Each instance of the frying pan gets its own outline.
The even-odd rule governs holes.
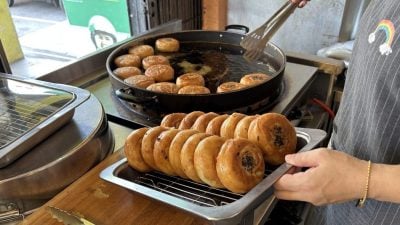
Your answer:
[[[244,50],[239,44],[245,35],[237,33],[224,31],[208,31],[196,30],[162,34],[135,39],[117,48],[108,56],[106,64],[107,69],[112,86],[117,96],[121,99],[161,113],[182,112],[188,112],[198,110],[203,111],[226,112],[253,104],[264,100],[280,91],[286,62],[286,58],[281,49],[269,42],[265,48],[263,57],[258,62],[248,62],[244,60],[242,56]],[[180,43],[181,47],[179,53],[167,54],[170,59],[171,64],[175,70],[175,78],[184,73],[186,69],[179,66],[184,60],[189,61],[190,65],[195,65],[200,71],[203,65],[209,65],[212,69],[210,73],[205,75],[206,84],[212,92],[211,94],[185,95],[154,92],[145,89],[129,85],[125,83],[112,72],[117,68],[113,60],[120,55],[127,54],[130,47],[145,44],[155,46],[155,40],[164,37],[171,37],[177,39]],[[241,77],[246,74],[260,72],[265,73],[271,76],[269,80],[260,84],[229,92],[221,93],[215,93],[216,87],[220,84],[227,81],[235,81],[239,82]],[[155,52],[155,54],[164,54]]]

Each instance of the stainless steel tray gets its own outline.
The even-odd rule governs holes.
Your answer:
[[[201,184],[180,178],[168,176],[158,172],[142,173],[136,171],[128,165],[126,157],[108,167],[100,173],[100,177],[105,180],[149,197],[173,206],[208,220],[213,224],[245,224],[249,217],[253,218],[254,210],[269,197],[273,194],[273,189],[272,185],[284,174],[291,168],[292,165],[284,164],[276,168],[266,168],[265,177],[262,181],[246,194],[242,195],[233,193],[223,189],[217,189]],[[298,141],[297,148],[298,152],[310,150],[317,146],[327,135],[324,131],[316,129],[296,128],[296,132]]]
[[[90,92],[75,87],[30,79],[26,79],[12,75],[0,73],[0,168],[7,166],[23,154],[31,149],[37,144],[46,138],[72,118],[75,108],[89,98]]]

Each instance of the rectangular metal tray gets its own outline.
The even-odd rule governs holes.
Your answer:
[[[58,129],[72,118],[76,107],[88,99],[91,95],[88,91],[67,85],[51,83],[43,81],[22,78],[17,76],[0,73],[0,168],[7,166],[23,154],[31,149]]]
[[[126,157],[106,168],[100,173],[100,177],[105,180],[133,191],[196,215],[209,221],[213,224],[243,224],[249,215],[253,218],[254,210],[269,197],[273,194],[273,184],[284,174],[291,168],[292,165],[284,164],[276,168],[266,168],[264,179],[250,191],[243,195],[230,192],[224,189],[218,189],[212,188],[207,185],[198,183],[177,177],[168,176],[158,172],[142,173],[136,171],[128,165]],[[297,140],[297,151],[300,152],[310,150],[316,147],[326,136],[325,131],[316,129],[300,128],[296,128]]]

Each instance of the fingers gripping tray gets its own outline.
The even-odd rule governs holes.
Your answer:
[[[49,136],[72,118],[75,108],[89,98],[90,93],[84,90],[70,86],[29,79],[25,79],[0,73],[0,168],[7,166],[34,146]]]
[[[214,224],[238,224],[242,223],[248,215],[252,214],[257,207],[273,194],[273,184],[292,167],[286,163],[278,167],[270,168],[267,166],[263,180],[251,190],[244,194],[238,194],[222,189],[211,188],[210,186],[177,177],[168,176],[164,174],[156,172],[143,173],[136,171],[128,165],[126,157],[102,171],[100,177],[105,180],[151,198],[168,204],[198,216],[207,220]],[[314,148],[325,138],[326,134],[324,131],[316,129],[296,128],[297,142],[297,151],[300,152],[310,150]]]

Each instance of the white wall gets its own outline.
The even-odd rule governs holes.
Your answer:
[[[346,0],[311,0],[306,7],[296,10],[288,19],[277,32],[271,41],[283,49],[289,51],[303,52],[313,54],[318,50],[324,47],[330,46],[338,41],[339,34],[342,21],[343,13]],[[266,21],[270,16],[284,4],[287,0],[228,0],[228,24],[240,24],[248,26],[252,30],[256,28]]]

